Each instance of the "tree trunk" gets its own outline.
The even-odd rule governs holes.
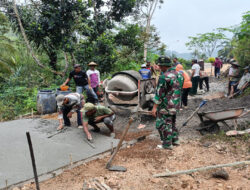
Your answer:
[[[145,37],[146,35],[145,39],[144,46],[144,62],[146,62],[148,49],[148,45],[150,32],[151,21],[154,13],[156,9],[158,2],[158,0],[154,0],[154,2],[153,0],[149,6],[148,12],[147,15],[147,19],[146,28],[145,33],[146,31]]]
[[[145,34],[144,50],[144,57],[143,58],[145,63],[147,58],[148,43],[149,39],[150,27],[150,18],[148,18],[147,21],[146,29]]]
[[[50,59],[49,64],[52,69],[56,71],[57,71],[57,66],[56,68],[57,62],[57,56],[56,52],[52,51],[48,53],[49,59]]]

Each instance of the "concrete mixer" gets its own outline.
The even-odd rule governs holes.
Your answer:
[[[106,81],[104,85],[105,89],[105,105],[110,107],[112,108],[116,107],[117,108],[129,109],[133,108],[136,110],[151,110],[153,106],[153,102],[152,100],[154,96],[156,84],[156,80],[154,78],[145,80],[142,80],[141,76],[138,71],[129,70],[127,71],[123,71],[115,73],[110,80]]]

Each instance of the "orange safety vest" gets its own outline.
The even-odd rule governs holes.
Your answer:
[[[188,88],[192,88],[192,84],[191,79],[187,72],[186,72],[182,70],[180,71],[179,71],[182,75],[184,77],[183,88],[186,88],[184,89]]]

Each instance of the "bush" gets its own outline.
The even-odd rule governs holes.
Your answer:
[[[214,57],[210,57],[208,60],[209,63],[214,63],[215,62],[215,58]]]
[[[17,116],[23,114],[30,113],[32,109],[36,111],[36,100],[37,90],[36,88],[18,87],[10,87],[1,92],[0,97],[0,120],[6,120],[13,119]]]
[[[191,69],[192,65],[190,60],[187,60],[182,58],[178,58],[179,62],[183,65],[184,70],[186,70]]]

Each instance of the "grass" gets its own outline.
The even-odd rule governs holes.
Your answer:
[[[248,134],[241,135],[233,137],[227,136],[226,137],[226,133],[223,131],[221,131],[217,134],[211,134],[203,136],[200,140],[200,142],[204,143],[204,142],[208,141],[212,141],[212,142],[216,141],[220,141],[234,144],[236,140],[244,142],[246,142],[250,141],[250,135]]]
[[[236,98],[238,98],[250,95],[250,87],[247,87],[247,88],[241,95]]]

